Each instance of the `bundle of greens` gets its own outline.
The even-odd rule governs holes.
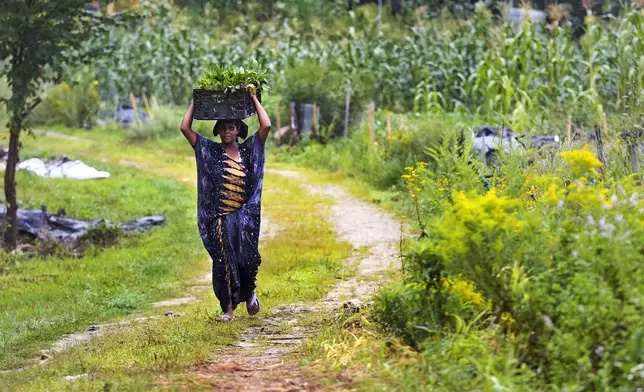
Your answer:
[[[223,68],[219,66],[209,68],[207,72],[198,80],[194,83],[193,88],[197,89],[233,91],[244,88],[251,83],[259,90],[265,90],[268,85],[267,80],[267,71],[256,66],[246,69],[242,67],[236,69],[230,68]]]

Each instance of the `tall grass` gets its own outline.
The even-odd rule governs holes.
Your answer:
[[[418,161],[426,161],[431,158],[427,155],[427,148],[441,144],[444,139],[458,134],[461,130],[469,135],[468,127],[477,124],[474,118],[455,116],[439,116],[425,115],[418,117],[399,115],[390,115],[390,132],[386,130],[387,112],[380,112],[375,115],[374,143],[371,143],[369,125],[365,123],[355,129],[347,139],[340,139],[324,144],[316,143],[304,144],[292,147],[280,147],[276,156],[276,160],[319,169],[341,172],[349,178],[357,178],[380,190],[391,189],[401,191],[405,188],[401,176],[406,167]]]
[[[130,143],[139,143],[141,142],[175,138],[182,135],[179,131],[179,125],[183,114],[176,108],[164,107],[153,110],[152,117],[143,122],[136,121],[130,126],[124,129],[125,137]],[[115,124],[110,125],[118,132],[122,128]]]

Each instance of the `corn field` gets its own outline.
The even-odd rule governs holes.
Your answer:
[[[255,60],[273,75],[272,85],[290,82],[283,79],[284,71],[307,61],[314,61],[342,73],[345,79],[355,81],[362,75],[370,75],[375,82],[373,99],[378,107],[401,112],[456,112],[496,118],[507,116],[548,117],[571,114],[589,125],[599,123],[602,113],[627,114],[636,121],[644,105],[644,13],[637,9],[626,9],[622,16],[610,21],[602,21],[588,13],[586,34],[575,41],[570,23],[537,24],[527,21],[520,27],[494,20],[486,10],[480,10],[469,20],[421,20],[412,26],[379,31],[377,20],[367,13],[351,14],[337,23],[338,30],[324,29],[325,34],[302,34],[302,21],[296,17],[265,24],[245,23],[227,35],[216,34],[214,25],[189,26],[188,19],[172,6],[143,1],[139,9],[140,19],[128,29],[113,31],[104,46],[114,48],[112,55],[97,62],[99,78],[104,94],[125,96],[129,93],[155,95],[163,102],[184,103],[189,99],[192,83],[209,65],[246,65]],[[328,88],[344,91],[345,83]]]

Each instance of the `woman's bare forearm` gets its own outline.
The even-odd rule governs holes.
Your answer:
[[[271,122],[269,117],[261,104],[255,94],[251,94],[251,98],[252,98],[255,105],[258,116],[259,122],[259,129],[258,133],[261,140],[265,142],[268,136],[269,132],[271,128]]]
[[[180,129],[183,134],[193,147],[196,143],[197,137],[196,133],[192,129],[192,125],[194,108],[194,104],[192,102],[184,115],[181,125]]]

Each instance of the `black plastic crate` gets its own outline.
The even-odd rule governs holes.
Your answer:
[[[220,90],[193,89],[193,95],[194,109],[193,118],[199,120],[239,119],[244,119],[256,114],[255,106],[248,91],[244,89],[236,90],[232,92],[227,92]],[[261,92],[257,90],[257,98],[261,103]]]

